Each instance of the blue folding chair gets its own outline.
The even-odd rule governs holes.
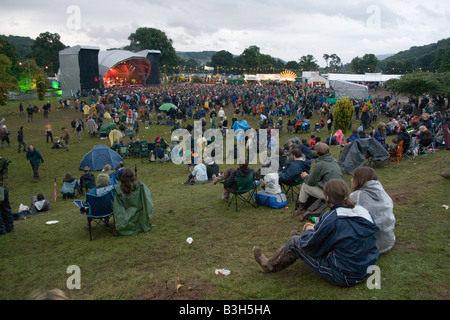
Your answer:
[[[86,214],[88,225],[90,240],[94,240],[103,229],[104,229],[110,232],[115,236],[117,236],[117,232],[115,228],[115,224],[110,221],[112,216],[114,219],[113,210],[113,201],[114,197],[112,188],[104,188],[106,192],[97,192],[97,188],[92,190],[85,195],[85,203],[83,203],[79,200],[75,200],[74,203],[80,208],[80,212]],[[92,226],[93,222],[96,225]],[[95,231],[95,235],[93,236],[94,231]]]

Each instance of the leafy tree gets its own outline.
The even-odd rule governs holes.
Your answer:
[[[328,68],[328,60],[330,59],[330,55],[328,54],[324,54],[323,57],[324,61],[325,59],[326,65],[327,70]]]
[[[242,61],[242,66],[247,72],[247,69],[249,73],[256,72],[259,70],[260,64],[260,58],[261,54],[260,52],[260,48],[256,46],[249,46],[251,47],[245,49],[241,55]]]
[[[399,61],[388,61],[385,65],[384,69],[384,73],[387,74],[404,74],[410,72],[412,72],[412,66],[410,62],[411,61],[403,61],[405,62]]]
[[[415,72],[403,75],[400,79],[392,79],[386,82],[385,84],[388,90],[407,96],[416,101],[416,105],[418,105],[418,100],[420,96],[428,95],[436,99],[439,108],[444,109],[444,97],[450,98],[450,72],[437,73],[427,72]]]
[[[269,55],[263,54],[261,54],[260,57],[260,71],[264,72],[265,73],[273,73],[274,69],[275,61],[276,60]]]
[[[126,50],[137,51],[146,50],[160,50],[161,52],[159,59],[160,63],[160,67],[164,73],[169,74],[169,75],[175,73],[178,69],[179,63],[179,59],[173,46],[173,41],[167,37],[167,35],[163,31],[153,28],[143,27],[138,29],[127,38],[130,40],[130,45],[125,47]]]
[[[318,70],[319,66],[317,63],[317,61],[311,54],[307,54],[309,55],[303,56],[299,59],[299,68],[304,71],[313,71]]]
[[[10,75],[7,71],[11,68],[12,63],[11,62],[6,55],[2,54],[0,54],[0,105],[6,105],[7,103],[8,91],[17,89],[17,80],[14,76]]]
[[[40,71],[35,74],[36,90],[38,97],[39,100],[44,100],[47,87],[47,79],[45,74],[43,70],[41,69]]]
[[[182,73],[197,71],[200,67],[198,62],[195,59],[191,58],[184,60],[181,58],[179,58],[179,63],[180,61],[179,68],[179,72]]]
[[[299,67],[299,64],[295,61],[288,61],[285,66],[286,69],[294,71],[301,69]]]
[[[347,97],[340,99],[336,101],[336,106],[333,113],[334,123],[335,129],[337,130],[341,129],[344,135],[351,126],[354,109],[354,106],[351,100]]]
[[[450,70],[450,48],[443,53],[440,63],[438,71],[441,72],[449,72]]]
[[[329,67],[332,72],[338,72],[342,67],[342,63],[341,58],[336,54],[334,53],[329,56],[330,62]]]
[[[32,51],[26,56],[35,60],[37,65],[41,67],[51,66],[50,71],[57,71],[59,68],[59,52],[66,47],[60,40],[60,34],[56,33],[45,32],[40,34],[35,40],[32,46]]]
[[[210,66],[220,70],[221,68],[222,70],[232,68],[234,65],[234,61],[233,55],[229,52],[225,50],[220,50],[222,51],[217,52],[211,57],[211,61]]]
[[[352,72],[358,73],[375,72],[378,70],[378,63],[379,61],[377,57],[373,54],[365,54],[362,58],[358,57],[355,57],[351,62],[351,68]]]

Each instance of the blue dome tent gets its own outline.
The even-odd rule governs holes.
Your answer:
[[[81,161],[79,169],[82,170],[85,166],[89,167],[90,171],[101,171],[106,164],[110,164],[112,169],[118,168],[120,162],[124,159],[116,152],[103,144],[100,144],[93,147],[93,149],[86,154]]]

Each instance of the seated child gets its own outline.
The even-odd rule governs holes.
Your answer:
[[[396,153],[398,148],[398,137],[394,137],[392,140],[392,142],[388,147],[388,152],[392,153]]]

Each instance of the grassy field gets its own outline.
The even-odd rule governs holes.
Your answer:
[[[282,272],[262,275],[252,256],[252,247],[258,245],[269,256],[287,240],[291,231],[295,229],[301,230],[303,224],[291,215],[294,203],[287,204],[291,208],[277,210],[261,206],[256,209],[246,205],[239,213],[221,200],[222,186],[209,184],[190,186],[182,185],[189,172],[185,165],[145,163],[133,158],[125,159],[126,165],[134,169],[137,164],[138,178],[152,190],[155,208],[152,223],[156,225],[151,231],[128,237],[113,237],[105,232],[92,242],[84,228],[85,218],[71,200],[64,200],[59,192],[57,200],[53,202],[53,184],[56,178],[59,191],[66,171],[70,171],[78,178],[82,175],[78,169],[81,159],[96,144],[110,142],[96,138],[90,138],[85,131],[79,144],[72,132],[70,151],[52,149],[45,141],[43,114],[36,114],[32,123],[27,122],[27,117],[19,115],[17,102],[0,107],[0,118],[5,117],[5,123],[11,132],[11,147],[0,148],[0,155],[12,161],[9,167],[9,184],[12,209],[17,213],[20,204],[29,205],[33,194],[44,193],[52,202],[52,211],[15,221],[15,232],[0,237],[0,300],[27,299],[33,291],[59,288],[72,300],[145,300],[149,299],[224,300],[408,300],[412,299],[449,300],[449,212],[442,205],[450,205],[450,180],[441,177],[439,172],[450,169],[449,151],[442,150],[398,163],[390,163],[377,171],[385,188],[395,203],[394,211],[397,221],[395,232],[397,241],[393,249],[378,259],[381,275],[381,289],[370,290],[364,283],[352,288],[341,288],[330,285],[300,261]],[[40,168],[41,180],[35,183],[24,153],[17,153],[17,130],[24,125],[25,142],[34,144],[42,152],[45,162]],[[72,110],[51,111],[49,117],[55,136],[61,135],[61,126],[69,127],[72,120],[80,117],[79,112]],[[158,135],[170,140],[170,127],[141,125],[139,139],[151,141]],[[69,276],[66,269],[72,265],[80,266],[82,289],[69,290],[65,284]],[[226,269],[232,272],[227,276],[214,274],[216,269]],[[338,158],[341,147],[331,146],[332,155]],[[280,144],[293,136],[284,132],[281,136]],[[248,121],[253,127],[257,127],[255,118],[249,117]],[[46,225],[48,220],[59,220],[58,224]],[[318,134],[324,141],[328,132]],[[186,243],[188,237],[193,237],[193,244]],[[221,165],[222,172],[232,165]],[[350,175],[343,175],[350,186]],[[57,100],[51,100],[53,106],[57,106]],[[227,109],[227,114],[231,120],[231,111]]]

